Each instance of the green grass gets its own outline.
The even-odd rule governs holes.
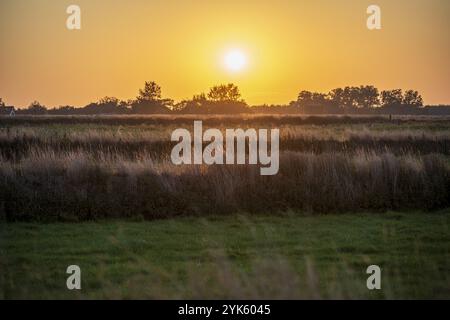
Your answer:
[[[400,213],[352,215],[302,216],[291,214],[275,217],[256,217],[240,216],[205,218],[185,218],[148,222],[113,221],[108,222],[69,224],[0,224],[0,298],[9,299],[20,298],[69,298],[266,298],[367,298],[372,299],[389,298],[450,298],[450,212],[436,214],[418,213]],[[82,272],[82,291],[70,291],[66,289],[66,267],[72,264],[80,265]],[[382,291],[369,291],[366,287],[366,267],[377,263],[382,269]]]

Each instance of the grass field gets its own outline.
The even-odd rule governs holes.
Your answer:
[[[312,298],[317,299],[340,298],[408,298],[450,298],[450,214],[446,211],[438,213],[398,213],[304,216],[292,213],[281,216],[182,218],[148,222],[116,221],[69,224],[1,224],[0,247],[0,298],[70,298],[272,298]],[[66,267],[72,264],[80,265],[82,272],[82,291],[66,290]],[[382,269],[382,290],[369,291],[366,287],[366,267],[377,263]]]
[[[237,116],[203,116],[21,117],[0,119],[0,298],[232,298],[296,299],[359,298],[382,299],[411,298],[450,298],[450,120],[444,117],[335,117],[241,115]],[[170,140],[171,132],[179,127],[193,130],[193,119],[203,120],[204,128],[280,128],[280,170],[276,176],[262,176],[255,165],[174,165],[169,155],[175,143]],[[82,291],[73,292],[66,289],[66,270],[69,265],[79,265],[82,270]],[[368,291],[366,269],[371,263],[382,267],[382,291]]]
[[[394,211],[407,212],[416,210],[433,211],[450,208],[450,121],[444,117],[397,117],[390,121],[388,117],[288,116],[241,115],[237,116],[208,115],[204,116],[166,116],[32,117],[0,118],[0,218],[10,222],[71,222],[113,218],[143,218],[147,220],[180,216],[203,216],[244,212],[252,214],[273,214],[290,210],[315,213],[345,213]],[[170,140],[172,130],[180,127],[193,130],[193,119],[203,120],[205,128],[278,128],[280,132],[280,170],[276,176],[262,178],[257,165],[174,165],[170,159],[171,150],[176,143]]]

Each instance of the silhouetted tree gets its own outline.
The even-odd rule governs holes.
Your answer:
[[[421,96],[418,92],[419,91],[410,90],[406,90],[403,97],[403,104],[406,105],[414,107],[422,107],[423,105],[423,100]]]
[[[203,103],[207,101],[207,97],[206,97],[205,93],[200,93],[202,94],[194,95],[192,101],[196,102]]]
[[[321,114],[330,113],[336,113],[338,104],[327,95],[323,93],[313,92],[303,90],[298,94],[296,105],[300,107],[303,113],[323,113]]]
[[[283,113],[294,113],[329,114],[348,112],[352,113],[391,114],[448,114],[450,106],[438,106],[423,108],[417,108],[423,106],[423,100],[418,91],[408,90],[404,92],[400,89],[386,90],[379,93],[378,89],[371,85],[362,85],[358,87],[348,86],[341,88],[336,88],[327,93],[313,92],[304,90],[299,93],[296,101],[292,101],[287,105],[264,105],[250,108],[242,98],[238,87],[232,83],[218,85],[211,88],[207,95],[203,93],[194,96],[189,100],[184,100],[176,104],[170,99],[163,99],[160,86],[152,81],[147,81],[139,92],[138,96],[133,100],[122,101],[114,97],[105,97],[82,108],[76,108],[72,106],[64,106],[47,110],[47,108],[35,100],[28,108],[19,110],[16,113],[31,114],[149,114],[175,112],[197,114],[195,113],[222,114],[254,112]],[[8,114],[14,107],[7,107],[0,97],[1,114]],[[373,108],[380,105],[382,108]]]
[[[358,88],[354,88],[353,90],[353,94],[356,104],[357,108],[370,108],[379,105],[379,94],[378,89],[373,86],[368,85],[370,86],[361,86]]]
[[[303,90],[298,94],[297,101],[297,105],[304,108],[309,107],[318,107],[328,105],[331,100],[329,100],[326,94],[318,92],[314,92]]]
[[[136,98],[138,102],[149,101],[156,101],[161,99],[161,87],[153,81],[149,82],[145,82],[144,87],[144,88],[139,90],[139,94],[137,98]]]
[[[102,105],[112,105],[117,106],[119,103],[119,99],[115,97],[113,97],[105,96],[99,100],[97,104]]]
[[[313,99],[313,93],[309,91],[303,90],[298,94],[297,101],[299,105],[299,106],[303,106],[310,103]]]
[[[342,88],[337,88],[332,90],[331,90],[328,95],[330,100],[334,102],[333,103],[339,107],[344,107],[345,96],[344,91]]]
[[[403,97],[402,90],[400,89],[395,89],[393,90],[385,90],[381,92],[381,102],[383,106],[396,106],[401,105],[403,101]]]
[[[343,98],[342,104],[343,102],[342,106],[347,109],[352,109],[357,107],[357,103],[356,102],[358,93],[355,87],[351,87],[347,86],[343,89],[343,94],[342,98]]]
[[[301,91],[298,96],[297,101],[299,105],[304,107],[309,106],[322,106],[328,103],[327,98],[325,94],[321,93],[306,91]]]
[[[139,94],[134,102],[131,103],[133,113],[142,114],[168,113],[170,109],[173,105],[173,100],[169,99],[162,99],[161,91],[161,87],[152,81],[150,82],[145,82],[144,88],[139,90]]]
[[[238,87],[231,83],[224,85],[224,84],[215,86],[211,88],[207,96],[203,93],[199,95],[194,95],[193,99],[188,101],[183,101],[181,107],[182,112],[189,113],[208,113],[210,114],[215,113],[220,114],[241,113],[250,112],[247,105],[244,100],[241,99],[241,95]]]
[[[25,113],[37,115],[47,114],[47,110],[46,107],[42,105],[37,101],[33,101],[28,107],[25,111]]]
[[[80,108],[76,108],[73,106],[59,106],[58,108],[54,108],[47,111],[51,114],[60,115],[62,115],[78,114],[84,109]]]
[[[230,83],[226,85],[221,85],[215,86],[211,88],[209,93],[208,94],[208,98],[213,101],[218,102],[232,101],[236,102],[240,100],[241,96],[239,89],[236,85]]]
[[[330,99],[336,102],[340,108],[342,107],[348,110],[360,108],[365,108],[367,109],[377,105],[379,105],[379,94],[378,89],[373,86],[368,85],[366,86],[362,85],[358,87],[348,87],[348,86],[343,89],[340,88],[334,89],[329,93]]]
[[[117,98],[116,97],[112,97],[105,96],[105,97],[100,99],[97,103],[93,104],[90,105],[91,108],[94,114],[123,114],[127,113],[128,109],[125,103]],[[89,108],[87,106],[85,109]]]
[[[81,115],[82,114],[112,114],[116,113],[117,109],[118,99],[113,97],[103,97],[105,98],[101,98],[98,102],[88,104],[80,110]]]
[[[198,95],[194,95],[192,99],[190,100],[184,100],[180,102],[174,106],[173,110],[177,112],[188,113],[192,114],[199,113],[207,113],[208,111],[208,101],[206,95],[202,93]]]

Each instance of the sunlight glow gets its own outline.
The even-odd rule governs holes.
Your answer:
[[[247,63],[247,59],[245,55],[242,51],[238,50],[235,49],[228,52],[225,56],[225,65],[228,71],[236,72],[240,71],[245,68],[245,67]]]

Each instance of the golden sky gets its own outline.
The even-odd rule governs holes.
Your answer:
[[[251,104],[287,103],[295,98],[300,90],[327,91],[336,87],[349,85],[372,84],[381,89],[399,88],[420,90],[427,104],[450,103],[450,1],[442,0],[243,0],[0,0],[0,96],[8,104],[24,107],[35,99],[48,106],[69,105],[81,106],[105,96],[115,96],[121,99],[134,98],[145,80],[153,80],[161,85],[164,97],[170,97],[178,101],[206,91],[214,84],[233,82],[239,86],[245,100]],[[247,66],[235,73],[224,67],[224,56],[231,50],[237,50],[246,56]],[[380,5],[382,15],[382,30],[371,31],[366,28],[367,8],[371,4]],[[81,7],[81,30],[70,31],[66,27],[66,9],[72,3]]]

